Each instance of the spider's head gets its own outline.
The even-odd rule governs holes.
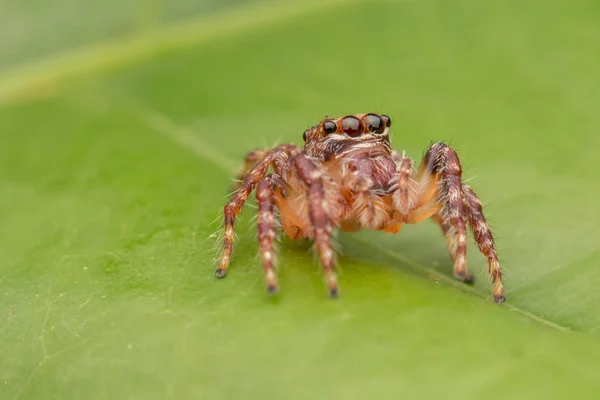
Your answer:
[[[351,153],[382,153],[389,154],[391,150],[389,135],[389,129],[391,125],[391,119],[387,115],[372,113],[364,113],[353,116],[349,115],[337,118],[326,118],[303,133],[303,138],[305,142],[305,148],[309,154],[325,159],[338,158],[344,157]]]

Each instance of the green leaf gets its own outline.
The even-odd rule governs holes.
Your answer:
[[[0,394],[2,399],[97,398],[423,398],[597,398],[600,393],[600,295],[600,235],[596,163],[599,140],[598,5],[584,0],[559,3],[418,0],[410,2],[323,2],[240,5],[181,22],[166,21],[128,38],[45,58],[0,72],[0,281]],[[462,156],[467,180],[482,199],[493,227],[506,276],[507,304],[494,305],[483,257],[470,245],[469,264],[478,281],[471,288],[453,280],[443,236],[432,222],[406,227],[397,235],[369,232],[339,235],[341,298],[330,300],[309,244],[283,240],[279,249],[281,293],[274,298],[267,295],[258,257],[252,206],[245,209],[237,226],[237,248],[227,279],[214,280],[215,235],[230,183],[245,153],[255,147],[301,141],[302,131],[324,116],[373,111],[393,116],[393,145],[418,159],[432,140],[449,140]],[[62,50],[79,44],[65,41]],[[33,44],[22,53],[35,54]],[[3,65],[17,65],[18,56]],[[99,37],[90,33],[85,44]],[[120,35],[114,30],[100,37]]]

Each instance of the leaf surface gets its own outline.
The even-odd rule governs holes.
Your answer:
[[[163,40],[123,66],[115,54],[103,53],[84,70],[61,77],[59,69],[31,80],[52,82],[52,91],[28,87],[41,98],[25,98],[10,88],[0,111],[0,398],[338,398],[566,398],[597,398],[600,393],[599,294],[600,272],[598,187],[596,173],[600,98],[598,8],[593,2],[452,2],[422,0],[407,2],[332,2],[290,11],[286,3],[252,5],[219,35],[200,29],[183,44]],[[246,208],[237,226],[237,248],[227,279],[214,280],[215,235],[231,179],[247,150],[287,142],[301,143],[302,131],[325,116],[368,111],[385,112],[394,118],[392,143],[418,160],[432,140],[449,141],[462,157],[466,177],[483,202],[494,231],[506,278],[508,301],[503,307],[493,304],[483,257],[470,245],[469,264],[478,279],[473,289],[454,281],[443,237],[433,222],[406,227],[397,235],[367,232],[339,235],[341,299],[330,301],[309,244],[282,240],[279,249],[281,294],[271,299],[265,292],[251,207]],[[0,81],[0,93],[12,83]]]

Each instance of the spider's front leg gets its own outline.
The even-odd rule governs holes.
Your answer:
[[[302,151],[293,157],[293,164],[296,172],[299,177],[306,186],[307,194],[309,217],[312,228],[312,234],[321,263],[324,269],[329,292],[331,297],[337,297],[339,293],[337,279],[334,269],[335,265],[333,249],[331,245],[331,236],[333,225],[328,213],[328,205],[325,197],[325,193],[322,176],[322,171]]]
[[[235,220],[249,196],[256,186],[264,177],[269,167],[273,164],[279,164],[281,159],[286,158],[293,149],[292,145],[284,145],[276,148],[267,153],[264,157],[253,166],[246,175],[240,188],[236,191],[231,199],[225,206],[223,210],[224,216],[224,234],[221,254],[215,274],[216,278],[221,278],[226,275],[233,250],[234,228]]]
[[[438,199],[442,204],[442,208],[434,219],[438,221],[446,236],[454,263],[454,276],[458,279],[471,283],[474,279],[467,269],[466,262],[467,245],[466,240],[466,223],[469,222],[480,251],[487,257],[490,275],[493,281],[493,298],[498,303],[505,302],[505,297],[502,279],[502,274],[495,249],[492,233],[484,217],[480,201],[470,187],[462,183],[462,170],[459,158],[456,152],[446,144],[438,142],[433,144],[425,155],[423,161],[423,165],[429,173],[440,177],[438,193]]]
[[[274,269],[275,263],[275,256],[273,246],[276,236],[275,195],[275,180],[272,174],[268,174],[258,185],[256,191],[256,196],[258,207],[257,229],[261,252],[261,257],[263,262],[267,287],[269,293],[274,294],[278,291],[278,285]]]
[[[244,179],[246,175],[253,166],[258,162],[265,158],[265,157],[270,151],[266,149],[254,149],[246,154],[243,165],[238,175],[234,181],[232,187],[234,189],[238,189],[243,183]]]

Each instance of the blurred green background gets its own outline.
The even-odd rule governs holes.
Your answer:
[[[105,2],[10,0],[0,3],[0,399],[78,399],[371,398],[598,398],[600,394],[600,214],[597,172],[600,90],[600,3],[591,0],[557,1],[414,0],[410,1],[269,1],[111,0]],[[339,235],[341,299],[330,301],[309,245],[283,239],[279,247],[281,294],[271,299],[265,293],[251,206],[246,208],[238,225],[238,244],[227,280],[213,278],[214,236],[231,179],[245,153],[255,147],[301,141],[302,131],[323,117],[368,111],[382,112],[393,116],[393,146],[419,159],[432,140],[449,141],[462,157],[466,177],[483,201],[505,271],[508,300],[502,307],[493,303],[484,259],[471,244],[468,264],[478,280],[473,288],[454,282],[443,236],[431,221],[405,227],[399,235],[365,232]]]

